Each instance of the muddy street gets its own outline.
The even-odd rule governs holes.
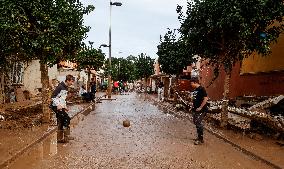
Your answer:
[[[195,126],[188,120],[180,119],[165,113],[156,106],[144,100],[144,96],[140,96],[134,93],[129,95],[112,96],[118,100],[108,101],[104,100],[102,103],[96,104],[95,110],[88,114],[82,114],[73,119],[72,124],[72,135],[75,139],[66,144],[56,144],[56,133],[51,136],[20,157],[7,168],[16,169],[73,169],[114,168],[199,168],[238,169],[243,168],[254,169],[270,168],[267,165],[248,156],[237,150],[230,145],[219,139],[205,131],[205,143],[202,145],[194,145],[192,140],[196,137]],[[130,121],[130,127],[123,127],[123,121],[127,119]]]

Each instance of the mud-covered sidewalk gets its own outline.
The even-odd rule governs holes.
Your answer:
[[[62,168],[75,169],[82,168],[86,169],[103,168],[189,168],[204,168],[233,169],[246,168],[251,169],[274,168],[247,155],[210,133],[205,131],[205,144],[196,146],[192,143],[195,136],[195,126],[187,119],[179,118],[167,113],[162,109],[136,94],[116,96],[117,100],[107,101],[97,104],[95,110],[77,120],[73,121],[73,129],[71,133],[76,139],[67,144],[55,144],[52,138],[47,141],[40,144],[32,150],[24,154],[8,167],[15,169],[19,168],[23,169],[27,168],[40,169],[53,169]],[[128,128],[123,127],[122,122],[126,119],[130,120],[131,126]]]
[[[210,133],[223,140],[244,153],[249,155],[257,159],[262,161],[275,168],[284,168],[284,147],[278,144],[276,139],[262,135],[256,134],[246,134],[239,131],[230,130],[226,130],[222,129],[210,124],[205,123],[206,128]],[[147,95],[147,99],[152,101],[156,105],[157,105],[164,110],[164,112],[172,114],[177,117],[184,119],[192,120],[191,114],[181,111],[176,111],[173,106],[173,105],[167,102],[159,102],[156,95]],[[146,96],[141,95],[142,99]]]
[[[44,139],[54,132],[56,131],[56,125],[43,124],[43,125],[36,126],[28,128],[12,129],[11,130],[7,129],[0,129],[0,163],[0,168],[13,161],[14,160],[20,155],[36,144]],[[68,106],[70,110],[68,113],[71,117],[73,117],[79,113],[89,108],[91,104],[89,103],[84,103],[86,104],[72,105]],[[52,116],[55,118],[55,115]]]

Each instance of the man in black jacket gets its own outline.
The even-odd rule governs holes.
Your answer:
[[[197,145],[204,143],[203,136],[203,126],[202,122],[208,110],[207,103],[208,99],[207,94],[205,88],[200,85],[199,82],[198,78],[193,78],[190,80],[190,84],[191,86],[194,90],[192,94],[193,96],[193,110],[192,108],[193,114],[193,121],[196,126],[197,132],[197,137],[195,140],[194,144]]]
[[[70,136],[70,121],[71,119],[67,113],[68,111],[66,103],[66,100],[68,91],[68,87],[74,84],[75,78],[71,75],[67,75],[66,78],[65,82],[61,82],[56,88],[53,93],[51,99],[52,99],[51,108],[55,113],[56,114],[58,129],[58,138],[57,138],[59,143],[63,143],[68,142],[68,140],[72,139]]]

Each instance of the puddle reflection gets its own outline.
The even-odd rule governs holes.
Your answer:
[[[53,156],[57,154],[58,153],[57,142],[57,134],[55,133],[51,135],[42,142],[39,143],[33,148],[19,157],[16,161],[12,163],[7,167],[5,168],[14,169],[28,169],[35,168],[36,165],[43,160]]]
[[[29,150],[19,157],[13,162],[6,167],[6,169],[22,169],[41,168],[39,164],[44,161],[49,159],[59,153],[58,151],[57,136],[57,132],[54,132],[49,136],[41,142],[36,144],[33,148]],[[79,122],[84,120],[85,116],[89,115],[90,113],[91,112],[86,112],[86,113],[75,116],[71,121],[70,127],[73,128],[79,124]]]

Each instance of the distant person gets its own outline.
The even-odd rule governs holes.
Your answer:
[[[129,92],[133,92],[134,88],[134,84],[133,83],[129,83],[128,87],[129,91]]]
[[[92,98],[95,98],[96,93],[97,89],[97,85],[95,77],[91,83],[91,90]]]
[[[164,99],[164,85],[162,81],[161,80],[158,84],[158,99],[159,101],[163,101]]]
[[[124,88],[124,83],[121,81],[119,81],[119,90],[120,94],[123,94],[125,87]]]
[[[194,78],[190,79],[190,84],[191,86],[194,90],[192,94],[193,96],[193,110],[192,108],[193,114],[193,121],[196,126],[197,132],[197,137],[195,140],[194,144],[197,145],[204,143],[203,132],[203,126],[202,122],[208,110],[207,104],[208,98],[205,88],[200,85],[199,82],[198,78]]]
[[[94,101],[93,100],[93,94],[89,92],[88,93],[84,85],[83,84],[80,88],[79,93],[79,95],[83,97],[83,101],[84,100],[88,102]]]
[[[116,95],[119,90],[119,81],[115,81],[113,85],[114,89],[114,93],[115,91]]]
[[[199,72],[196,66],[193,66],[192,70],[191,71],[191,78],[198,78],[199,76]]]
[[[61,82],[55,89],[52,95],[51,100],[52,98],[51,108],[55,113],[56,114],[58,129],[58,138],[57,138],[59,143],[65,143],[74,138],[70,137],[70,121],[71,119],[67,113],[68,111],[66,100],[68,92],[68,87],[73,85],[75,81],[75,78],[71,75],[67,75],[66,78],[65,82]]]
[[[98,80],[97,79],[96,86],[97,88],[96,92],[100,90],[101,88],[101,82]]]

